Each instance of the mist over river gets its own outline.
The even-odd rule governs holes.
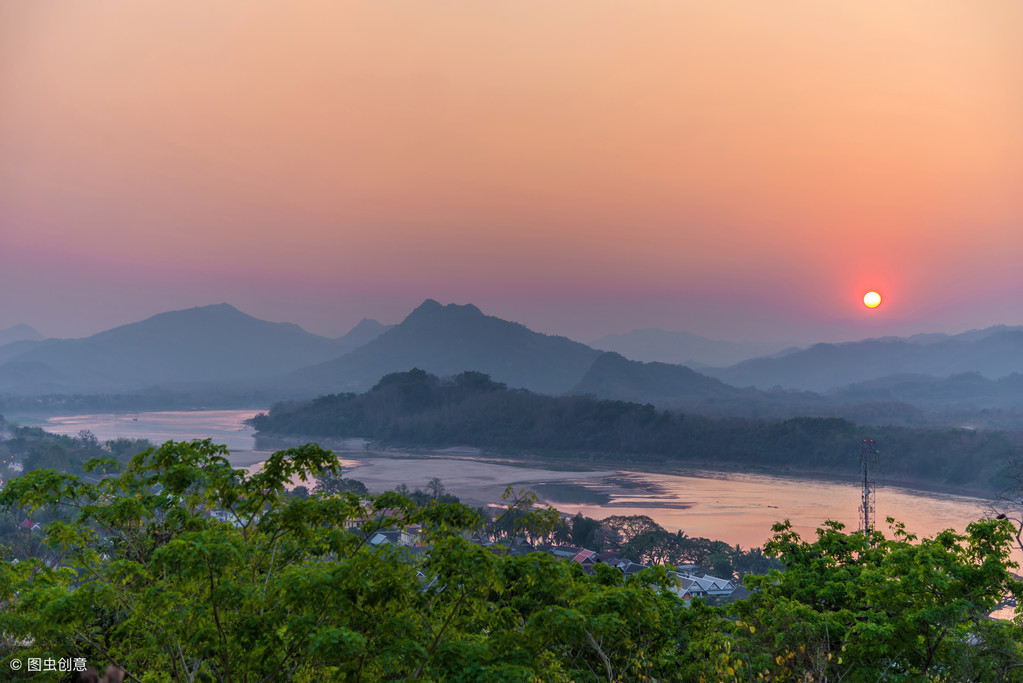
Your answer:
[[[760,475],[687,470],[669,474],[607,469],[594,471],[563,471],[551,465],[520,466],[499,458],[485,460],[468,449],[434,455],[387,453],[353,450],[339,452],[347,476],[363,481],[372,491],[382,491],[405,482],[410,488],[423,487],[429,479],[439,476],[447,490],[471,505],[498,503],[506,487],[534,489],[543,499],[564,512],[602,518],[611,515],[646,514],[669,530],[683,530],[691,536],[705,536],[748,547],[763,545],[774,522],[789,518],[801,535],[810,535],[825,519],[843,521],[849,529],[857,528],[860,491],[858,484]],[[260,411],[248,410],[169,411],[122,414],[87,414],[18,420],[53,432],[73,435],[86,428],[103,441],[120,437],[146,438],[158,444],[166,441],[210,438],[231,448],[231,462],[240,467],[256,466],[270,453],[256,450],[253,428],[243,423]],[[905,523],[909,531],[922,537],[950,527],[962,531],[968,523],[986,515],[986,503],[983,499],[881,486],[876,495],[876,520],[881,529],[887,515]],[[851,474],[858,464],[850,463]]]

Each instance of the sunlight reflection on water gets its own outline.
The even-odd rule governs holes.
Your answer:
[[[213,439],[217,443],[226,444],[230,450],[253,450],[255,443],[253,427],[243,423],[257,414],[259,410],[168,411],[110,414],[85,414],[66,416],[53,416],[34,423],[47,431],[74,436],[83,428],[92,431],[100,441],[122,438],[145,438],[156,444],[169,440]]]

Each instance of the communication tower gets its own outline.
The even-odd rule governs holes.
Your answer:
[[[862,500],[860,510],[860,530],[867,534],[873,529],[875,520],[875,490],[877,486],[876,478],[880,457],[880,453],[874,441],[865,439],[862,444],[861,449],[860,463],[862,474]]]

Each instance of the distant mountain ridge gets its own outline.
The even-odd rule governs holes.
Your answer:
[[[158,314],[142,321],[121,326],[81,339],[48,339],[26,348],[0,365],[0,392],[23,394],[119,391],[157,385],[243,381],[278,375],[342,354],[358,345],[359,337],[371,336],[373,324],[369,324],[352,339],[347,336],[335,340],[310,333],[291,323],[273,323],[252,317],[226,303]]]
[[[26,324],[21,323],[5,329],[0,330],[0,347],[14,342],[37,341],[44,339],[42,335],[32,327]]]
[[[671,331],[655,328],[636,329],[626,334],[607,335],[590,343],[592,347],[605,351],[616,352],[631,360],[703,367],[708,366],[728,366],[748,359],[772,355],[784,350],[789,345],[769,343],[735,342],[717,340],[686,332]]]
[[[1004,410],[1023,411],[1023,374],[1014,373],[996,380],[986,378],[976,372],[968,372],[941,378],[919,375],[893,375],[848,385],[834,391],[829,395],[845,402],[871,402],[894,401],[931,408],[945,408],[950,406],[981,410]]]
[[[334,339],[338,356],[348,353],[368,343],[394,326],[395,325],[385,325],[374,319],[364,318],[345,335]]]
[[[384,375],[418,368],[440,376],[450,376],[466,371],[483,372],[512,387],[524,388],[543,393],[561,393],[569,390],[582,378],[600,352],[585,345],[565,338],[537,333],[520,324],[485,315],[474,305],[443,304],[428,298],[401,322],[363,346],[341,357],[293,373],[283,381],[290,390],[336,392],[369,390]]]
[[[1014,373],[1023,373],[1023,327],[998,326],[987,330],[975,330],[937,340],[933,335],[917,335],[918,342],[899,338],[871,339],[841,344],[819,344],[779,357],[748,360],[727,368],[705,370],[708,374],[736,386],[753,386],[763,389],[778,386],[786,388],[820,392],[831,391],[848,385],[893,375],[914,374],[943,378],[958,374],[974,372],[990,379],[1000,379]]]
[[[641,402],[670,403],[680,400],[704,400],[727,397],[732,398],[751,393],[756,393],[730,386],[716,379],[699,373],[685,366],[654,362],[645,363],[628,359],[617,353],[607,352],[599,356],[571,393],[609,399]]]

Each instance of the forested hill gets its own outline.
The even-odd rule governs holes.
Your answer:
[[[1017,438],[1011,434],[960,429],[915,429],[896,427],[862,427],[841,418],[798,418],[779,421],[710,418],[657,410],[651,405],[577,397],[552,397],[511,389],[479,372],[467,372],[445,380],[420,370],[387,375],[368,393],[327,395],[307,402],[281,403],[253,420],[259,436],[298,436],[312,438],[368,438],[384,445],[437,448],[455,445],[469,445],[505,453],[529,453],[609,466],[626,464],[683,465],[711,467],[741,465],[778,473],[788,469],[853,475],[857,468],[861,440],[876,439],[884,453],[885,475],[893,480],[926,486],[992,491],[999,488],[997,473],[1012,455],[1023,452]]]

